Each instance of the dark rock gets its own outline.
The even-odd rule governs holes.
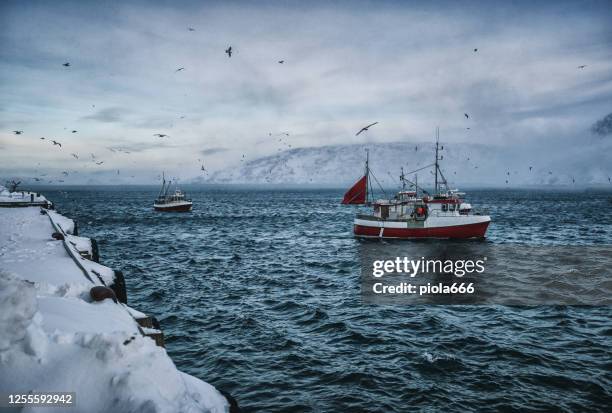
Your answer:
[[[110,288],[103,286],[95,286],[90,289],[90,295],[93,300],[97,302],[102,301],[109,298],[113,300],[117,304],[117,298],[114,291]]]
[[[99,249],[97,240],[92,238],[91,240],[92,260],[97,263],[101,262],[100,261],[99,253]]]
[[[230,413],[241,413],[241,410],[236,399],[227,392],[223,390],[217,388],[218,391],[226,398],[228,402],[230,407],[229,410]]]
[[[118,270],[114,270],[115,275],[113,283],[109,286],[115,292],[116,296],[121,303],[127,304],[127,294],[125,280],[122,271]]]

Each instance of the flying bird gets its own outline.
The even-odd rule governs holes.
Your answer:
[[[192,32],[196,30],[195,29],[191,27],[188,27],[188,31]]]
[[[21,130],[15,130],[12,132],[16,135],[20,135],[24,132]]]
[[[101,162],[96,162],[97,165],[100,165],[104,163],[104,161],[99,161]]]
[[[534,167],[530,166],[529,167],[529,171],[532,171],[532,168]]]
[[[66,62],[61,65],[65,67],[69,67],[72,65],[68,62]]]
[[[70,132],[74,133],[77,133],[77,130],[73,130]]]
[[[44,137],[39,138],[42,140],[43,140],[47,139]]]
[[[225,51],[226,54],[228,54],[228,57],[231,58],[232,52],[232,46],[229,46]]]
[[[167,137],[169,136],[165,134],[164,134],[157,133],[157,134],[152,135],[158,137],[162,138]]]
[[[576,68],[581,69],[583,69],[588,66],[586,65],[581,65]]]
[[[284,64],[284,60],[279,60],[278,63],[280,64]]]
[[[61,143],[54,140],[52,140],[54,146],[56,145],[62,147]]]
[[[185,70],[185,68],[183,67],[181,67],[175,70],[175,72],[177,72]]]
[[[76,159],[78,159],[79,158],[77,154],[73,153],[71,153],[71,157],[72,156]]]
[[[468,119],[469,117],[470,116],[466,113],[464,113],[465,118]]]
[[[370,127],[377,124],[379,122],[374,122],[362,128],[357,132],[355,136],[357,136],[361,133],[365,131],[368,131]]]
[[[476,48],[474,48],[473,51],[476,52],[479,50]]]

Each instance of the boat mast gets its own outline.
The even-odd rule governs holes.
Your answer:
[[[402,185],[402,190],[405,190],[406,186],[405,176],[404,174],[404,170],[402,166],[401,169],[401,173],[400,178]]]
[[[162,187],[158,195],[158,197],[159,199],[164,191],[165,183],[165,174],[166,173],[162,172],[163,176],[163,180]]]
[[[368,202],[368,195],[369,197],[368,185],[370,184],[369,179],[369,151],[370,150],[366,149],[366,156],[365,169],[366,185],[366,205]]]
[[[435,177],[434,194],[438,194],[438,168],[439,168],[438,164],[439,158],[438,159],[439,145],[439,127],[437,127],[436,130],[436,136],[435,157]]]

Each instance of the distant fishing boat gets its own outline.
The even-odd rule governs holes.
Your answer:
[[[173,212],[188,212],[192,210],[193,203],[192,203],[191,199],[187,199],[186,194],[178,188],[175,189],[174,193],[170,193],[172,185],[172,180],[166,183],[164,174],[162,186],[157,198],[154,202],[154,208],[156,211]]]
[[[491,219],[488,215],[483,215],[473,212],[471,205],[461,199],[465,194],[455,189],[451,190],[439,166],[439,152],[440,148],[437,134],[435,150],[435,162],[414,172],[431,167],[435,168],[434,196],[432,196],[418,186],[416,177],[413,183],[406,179],[403,172],[400,177],[402,188],[392,200],[383,199],[368,201],[371,192],[369,161],[369,155],[366,159],[365,174],[345,194],[342,204],[356,204],[373,206],[373,214],[357,214],[354,223],[354,233],[356,237],[373,238],[398,238],[402,239],[423,238],[484,238]],[[410,184],[414,190],[406,190],[406,183]],[[419,189],[423,195],[419,198]]]

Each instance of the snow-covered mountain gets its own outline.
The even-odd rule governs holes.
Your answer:
[[[365,149],[369,149],[371,170],[384,187],[397,185],[401,166],[406,173],[431,164],[434,160],[434,145],[430,142],[398,142],[396,143],[344,145],[298,148],[245,162],[236,167],[229,167],[214,173],[207,179],[199,178],[192,182],[260,184],[311,184],[340,186],[352,183],[363,174],[366,155]],[[441,166],[450,183],[460,185],[488,185],[571,184],[607,184],[611,172],[609,163],[600,148],[582,148],[578,150],[558,150],[554,153],[547,151],[545,146],[538,148],[510,147],[465,143],[456,143],[443,146]],[[433,181],[433,176],[430,168],[418,172],[419,182],[426,184]]]

